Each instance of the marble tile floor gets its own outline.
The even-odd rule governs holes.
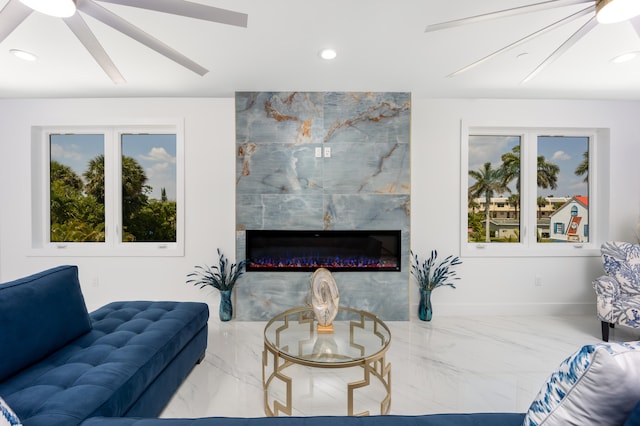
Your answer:
[[[564,359],[583,345],[601,342],[599,320],[591,316],[437,316],[430,322],[422,322],[416,318],[409,321],[387,322],[392,334],[392,341],[386,357],[392,368],[391,377],[392,397],[390,413],[410,415],[453,412],[525,412],[548,376]],[[209,342],[205,360],[193,370],[163,412],[161,417],[264,417],[262,381],[263,322],[231,321],[223,324],[213,317],[209,323]],[[286,370],[294,379],[294,415],[346,415],[346,381],[358,380],[362,374],[360,369],[319,370],[302,367],[291,367],[299,370]],[[361,401],[355,402],[375,415],[380,403],[366,400],[379,401],[384,391],[374,380]],[[627,341],[640,340],[640,330],[618,327],[611,331],[610,341]]]

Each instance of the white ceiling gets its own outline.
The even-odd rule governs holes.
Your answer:
[[[614,65],[609,59],[623,52],[640,49],[640,38],[629,22],[598,26],[533,80],[525,84],[520,82],[588,19],[582,18],[513,49],[459,76],[447,77],[452,72],[585,6],[577,5],[425,33],[426,25],[538,2],[542,0],[193,0],[208,5],[248,13],[248,28],[242,28],[105,3],[101,4],[207,68],[211,71],[201,77],[88,16],[84,18],[128,82],[117,86],[107,77],[61,19],[33,13],[0,44],[0,98],[77,97],[231,97],[235,91],[409,91],[418,97],[613,99],[640,100],[640,58],[621,65]],[[21,61],[8,52],[14,48],[30,51],[40,56],[37,62]],[[339,56],[330,63],[320,59],[318,53],[323,47],[335,47]],[[2,8],[9,0],[0,0]]]

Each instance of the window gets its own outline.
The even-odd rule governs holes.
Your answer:
[[[533,255],[552,255],[597,254],[600,245],[593,237],[605,238],[608,201],[597,203],[609,195],[598,189],[608,187],[608,131],[596,129],[525,129],[463,127],[462,146],[462,227],[463,231],[462,252],[466,255],[497,255],[504,256]],[[590,236],[589,227],[599,232]]]
[[[182,255],[183,251],[183,166],[182,126],[177,123],[173,125],[132,126],[37,127],[33,129],[33,196],[32,245],[37,254],[84,255]]]

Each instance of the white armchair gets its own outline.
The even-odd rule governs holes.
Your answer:
[[[640,329],[640,245],[623,242],[612,241],[604,243],[601,247],[601,254],[605,275],[594,280],[593,285],[597,298],[597,316],[601,320],[602,332],[602,339],[607,342],[609,338],[609,328],[613,328],[617,324]]]

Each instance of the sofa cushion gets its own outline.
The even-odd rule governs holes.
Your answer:
[[[90,416],[123,416],[174,359],[206,326],[208,318],[208,307],[205,303],[133,301],[111,303],[92,313],[93,329],[39,363],[0,384],[0,393],[28,426],[68,426],[77,425]]]
[[[578,425],[582,426],[619,425],[623,424],[640,398],[640,342],[586,345],[561,363],[560,367],[549,378],[530,407],[525,419],[524,426]]]
[[[0,400],[0,426],[21,426],[21,423],[19,419],[11,409],[1,397]]]
[[[71,341],[91,330],[91,323],[81,290],[76,266],[61,266],[0,285],[0,323],[2,327],[0,338],[0,380],[4,380],[24,368],[29,366],[61,348]]]

